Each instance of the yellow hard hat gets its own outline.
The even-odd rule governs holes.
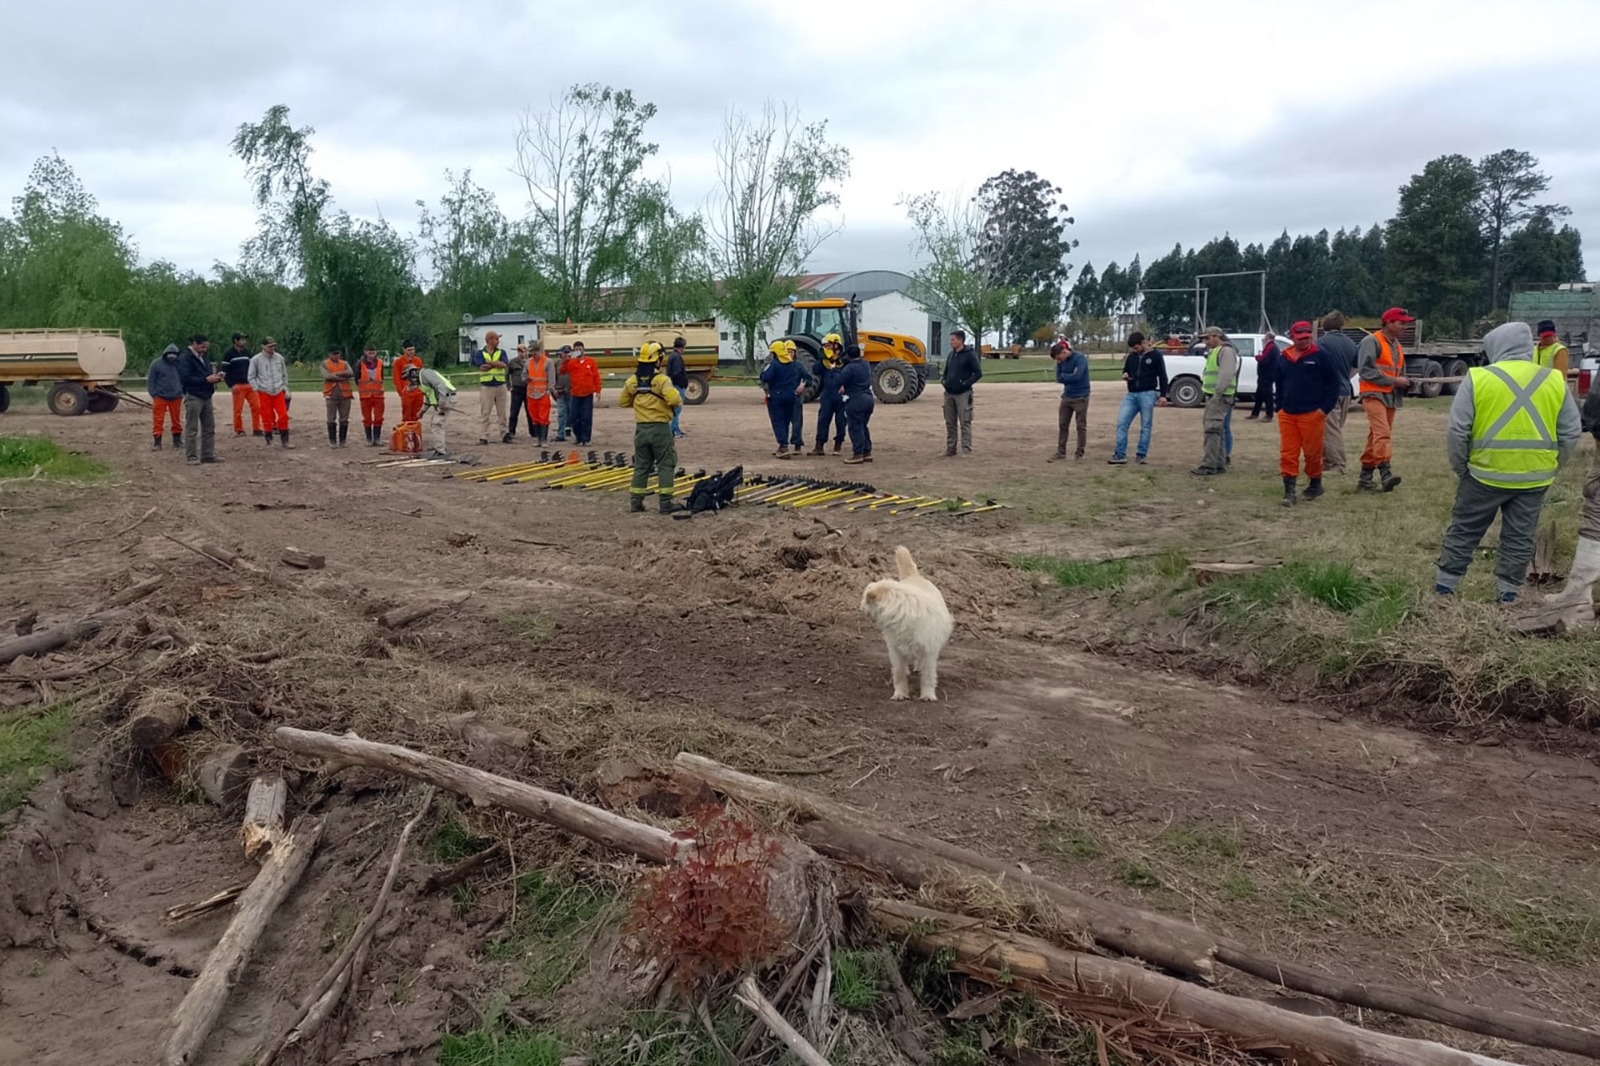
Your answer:
[[[652,363],[659,362],[661,358],[662,346],[659,342],[647,341],[639,348],[638,361],[642,363]]]
[[[784,340],[783,343],[788,354],[792,356],[798,351],[797,344],[791,340]]]
[[[790,346],[789,342],[779,339],[773,341],[769,346],[769,352],[774,355],[787,354]]]
[[[823,344],[828,345],[832,344],[842,346],[842,337],[839,333],[831,332],[826,335],[823,339]]]

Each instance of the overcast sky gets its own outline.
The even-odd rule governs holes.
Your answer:
[[[57,149],[137,243],[141,256],[207,272],[216,259],[232,263],[256,225],[243,170],[227,149],[235,128],[283,102],[295,124],[316,127],[314,166],[346,210],[414,227],[417,199],[437,201],[445,168],[471,168],[513,217],[525,211],[526,194],[510,171],[518,114],[575,81],[627,87],[660,107],[650,131],[681,207],[698,208],[715,183],[710,149],[727,109],[787,100],[851,150],[854,170],[842,190],[841,231],[816,252],[813,269],[909,268],[913,260],[900,197],[920,191],[968,191],[1004,168],[1033,169],[1060,185],[1077,220],[1074,265],[1152,256],[1229,231],[1242,242],[1388,219],[1404,180],[1442,152],[1479,156],[1510,146],[1535,152],[1554,181],[1549,197],[1570,206],[1591,263],[1600,263],[1600,143],[1595,140],[1594,58],[1600,55],[1600,0],[1528,0],[1516,5],[1468,0],[1257,0],[854,0],[669,0],[278,1],[268,4],[7,0],[0,9],[6,85],[0,93],[0,189],[17,194],[35,157]]]

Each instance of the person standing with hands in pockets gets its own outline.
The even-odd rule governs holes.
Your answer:
[[[944,414],[946,433],[946,457],[957,456],[958,434],[962,454],[972,454],[973,387],[983,375],[979,354],[966,345],[966,332],[957,328],[950,334],[950,351],[943,368],[942,383],[945,391]]]

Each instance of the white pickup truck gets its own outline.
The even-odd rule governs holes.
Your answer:
[[[1176,407],[1200,407],[1204,402],[1202,383],[1207,351],[1204,342],[1197,342],[1186,354],[1165,354],[1165,361],[1169,381],[1168,402]],[[1256,392],[1258,366],[1255,356],[1261,351],[1261,335],[1227,334],[1228,339],[1240,354],[1239,381],[1236,388],[1236,400],[1252,400]],[[1287,337],[1276,335],[1276,341],[1280,350],[1287,349],[1292,343]],[[1352,374],[1352,391],[1358,391],[1357,378]]]

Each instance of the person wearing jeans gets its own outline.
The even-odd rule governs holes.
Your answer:
[[[1125,358],[1122,376],[1129,389],[1119,408],[1113,457],[1108,462],[1113,465],[1124,465],[1127,461],[1128,435],[1133,419],[1138,416],[1141,424],[1136,453],[1137,463],[1146,463],[1152,436],[1154,408],[1165,405],[1165,394],[1169,385],[1164,355],[1149,344],[1143,334],[1137,331],[1130,334],[1128,340],[1129,353]]]

